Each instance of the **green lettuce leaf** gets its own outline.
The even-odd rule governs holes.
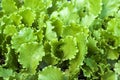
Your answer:
[[[115,18],[111,20],[108,22],[107,30],[113,34],[115,36],[120,37],[120,19]]]
[[[53,66],[49,66],[45,68],[39,73],[38,80],[64,80],[63,72],[58,68]]]
[[[37,0],[24,0],[24,6],[26,7],[30,7],[31,9],[35,9],[39,8],[39,6],[42,1],[42,0],[41,1]]]
[[[8,78],[13,75],[13,71],[11,69],[7,69],[0,67],[0,77]]]
[[[26,43],[21,45],[19,51],[20,52],[18,60],[19,60],[20,64],[22,64],[23,68],[24,68],[28,69],[25,71],[29,73],[35,74],[37,66],[39,65],[39,61],[42,61],[42,57],[45,56],[45,53],[42,45],[36,42],[32,42],[30,43]]]
[[[12,47],[14,50],[15,48],[17,52],[19,48],[23,43],[31,42],[35,41],[37,38],[34,33],[32,29],[30,28],[24,28],[22,29],[18,32],[12,36],[11,45],[12,43]]]
[[[102,0],[98,0],[92,1],[94,0],[88,0],[88,5],[89,13],[95,16],[99,16],[97,15],[100,14],[102,9]]]
[[[63,52],[63,58],[61,59],[65,60],[70,59],[70,60],[75,58],[75,56],[77,53],[78,52],[76,40],[75,38],[71,36],[68,36],[62,40],[63,43],[64,44],[60,46],[60,48]]]
[[[54,39],[57,39],[57,34],[53,31],[54,27],[54,25],[53,27],[50,21],[47,21],[46,24],[46,29],[45,38],[46,36],[47,40],[51,40],[50,41]]]
[[[19,25],[21,22],[22,18],[23,17],[18,14],[18,13],[14,13],[10,15],[10,20],[11,18],[14,24],[15,25]]]
[[[28,26],[32,26],[32,25],[34,21],[36,16],[35,12],[32,11],[32,9],[26,8],[22,7],[24,8],[20,11],[20,15],[22,16],[22,20],[25,25]]]
[[[118,59],[118,61],[115,65],[115,69],[114,67],[115,73],[117,73],[119,76],[120,74],[120,61]]]
[[[15,4],[14,0],[2,0],[2,7],[4,12],[8,14],[11,13],[15,12],[16,10],[17,12],[17,6]],[[8,6],[8,4],[9,4],[9,5]]]
[[[101,80],[118,80],[118,78],[117,73],[116,75],[113,71],[109,71],[105,73],[101,78]]]
[[[17,34],[17,31],[16,26],[12,25],[7,25],[4,30],[4,35],[5,33],[8,37],[10,35],[11,36],[15,34],[16,32]]]
[[[91,72],[95,72],[99,69],[97,67],[97,63],[94,59],[90,58],[87,58],[83,61],[85,62],[88,67],[89,65],[89,68],[93,71]],[[94,65],[94,66],[93,67],[93,65]]]
[[[114,50],[108,49],[108,56],[107,54],[108,57],[106,58],[113,60],[117,60],[119,58],[119,54],[118,50]]]
[[[117,13],[117,11],[119,8],[120,0],[113,0],[115,1],[109,0],[102,0],[103,6],[102,4],[102,8],[101,15],[100,14],[101,18],[103,18],[109,16],[113,16],[116,11]]]
[[[85,44],[87,44],[86,40],[87,36],[87,34],[79,33],[76,35],[77,42],[78,46],[77,44],[79,50],[78,54],[77,52],[76,58],[70,61],[69,70],[68,72],[72,75],[68,75],[72,77],[73,77],[77,74],[78,74],[79,71],[81,66],[83,65],[83,62],[85,58],[85,56],[87,53],[87,45]]]

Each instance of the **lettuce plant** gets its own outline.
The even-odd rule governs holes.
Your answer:
[[[0,80],[120,80],[120,0],[0,0]]]

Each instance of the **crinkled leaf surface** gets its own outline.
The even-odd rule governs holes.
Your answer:
[[[33,21],[34,22],[36,14],[31,10],[33,9],[26,9],[24,8],[20,13],[21,17],[22,15],[22,20],[24,23],[25,24],[28,26],[32,26]]]
[[[7,69],[0,67],[0,77],[7,77],[5,78],[12,76],[13,75],[13,71],[11,69]]]
[[[10,19],[12,19],[14,24],[17,25],[19,25],[21,22],[22,16],[18,15],[20,14],[14,13],[12,15],[11,13]]]
[[[62,44],[60,48],[63,52],[63,60],[65,60],[70,59],[70,60],[74,58],[75,58],[75,56],[77,53],[78,52],[76,40],[75,38],[71,36],[67,36],[67,37],[63,39],[63,46]]]
[[[30,43],[26,43],[21,45],[19,52],[20,52],[19,59],[18,59],[20,63],[21,65],[22,63],[23,68],[26,68],[28,73],[33,73],[33,75],[36,71],[36,69],[39,63],[40,60],[41,62],[43,55],[44,57],[45,53],[42,45],[36,42],[32,42]]]
[[[24,6],[27,7],[31,8],[32,9],[42,9],[40,8],[44,7],[43,0],[24,0]]]
[[[83,61],[87,64],[86,65],[90,67],[90,68],[93,72],[96,71],[97,71],[97,64],[95,60],[91,58],[87,58]],[[93,67],[93,65],[94,65],[94,66]]]
[[[0,80],[77,80],[81,79],[88,80],[119,80],[120,78],[119,62],[120,50],[120,10],[120,0],[62,0],[0,0]]]
[[[6,26],[4,30],[4,35],[5,33],[8,37],[10,35],[11,36],[15,34],[16,32],[17,34],[17,31],[16,26],[12,25],[7,25],[9,26]]]
[[[54,20],[52,24],[54,27],[54,29],[53,29],[57,34],[58,37],[62,35],[63,31],[63,22],[59,19],[55,19],[57,20]]]
[[[13,70],[17,70],[19,65],[18,64],[17,56],[15,55],[15,51],[10,48],[10,45],[7,45],[7,49],[8,53],[6,55],[5,66],[12,69]]]
[[[98,50],[97,45],[97,41],[94,39],[90,37],[88,39],[88,45],[87,43],[89,52],[92,52],[93,53],[95,49],[97,51]]]
[[[114,13],[118,10],[120,2],[120,0],[113,0],[115,1],[109,0],[102,0],[103,3],[102,8],[101,17],[105,18],[103,17],[107,16],[111,16],[115,14]]]
[[[118,78],[117,74],[113,73],[115,72],[109,71],[105,73],[105,75],[100,79],[103,80],[118,80]]]
[[[108,49],[108,59],[115,60],[117,60],[119,57],[119,52],[116,50],[112,50]]]
[[[53,66],[49,66],[45,68],[44,67],[43,71],[40,72],[38,78],[38,80],[64,80],[63,72],[58,68]]]
[[[88,5],[89,13],[95,16],[97,16],[99,13],[100,15],[100,13],[102,9],[102,0],[98,0],[92,1],[94,0],[88,0]]]
[[[63,57],[63,53],[60,49],[60,47],[62,44],[62,42],[57,40],[53,40],[50,42],[51,48],[51,56],[56,59],[58,60],[62,58]]]
[[[115,64],[115,68],[114,69],[116,73],[120,75],[120,61],[117,61],[119,62]]]
[[[78,47],[79,50],[78,54],[77,54],[75,59],[71,60],[70,63],[69,70],[71,74],[76,74],[79,70],[79,68],[82,64],[83,66],[83,61],[85,58],[85,56],[87,53],[86,38],[87,38],[84,34],[80,33],[79,33],[76,35]]]
[[[79,25],[72,23],[74,24],[72,24],[69,26],[67,26],[63,28],[63,32],[62,36],[64,37],[69,36],[76,36],[76,34],[82,31],[81,25],[80,27]]]
[[[12,47],[13,48],[15,49],[18,50],[20,46],[24,43],[35,41],[37,38],[34,34],[32,29],[30,28],[24,28],[22,29],[17,33],[12,36],[12,41],[11,39]]]
[[[76,23],[79,22],[79,18],[78,14],[76,14],[77,9],[73,7],[73,5],[68,3],[68,6],[67,7],[63,7],[63,8],[60,12],[59,10],[59,15],[61,19],[62,20],[63,20],[65,24],[68,24],[76,21]],[[66,5],[67,5],[67,4],[66,3]],[[71,13],[72,13],[72,14],[71,15]]]
[[[110,20],[108,23],[107,30],[109,31],[115,36],[119,37],[120,35],[120,19],[115,18],[115,19]]]
[[[17,6],[15,4],[14,0],[2,0],[2,7],[6,14],[7,13],[8,14],[16,11],[17,10]],[[8,6],[8,4],[9,4],[9,5]]]
[[[85,17],[83,17],[81,23],[82,25],[87,27],[91,25],[95,19],[95,16],[93,15],[85,15]]]
[[[53,31],[54,25],[53,27],[50,21],[47,21],[46,24],[46,32],[45,37],[49,40],[57,39],[57,34]]]

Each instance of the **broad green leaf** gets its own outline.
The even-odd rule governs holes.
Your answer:
[[[58,12],[59,15],[61,20],[66,24],[73,23],[73,22],[78,23],[79,23],[79,19],[80,19],[78,14],[76,13],[77,11],[76,7],[75,9],[73,5],[72,7],[72,4],[68,4],[68,6],[64,7],[63,8],[63,9]]]
[[[43,56],[43,62],[44,60],[46,64],[49,65],[55,65],[59,62],[58,59],[54,58],[56,57],[51,56],[51,54],[47,54],[44,58]]]
[[[69,8],[68,7],[64,7],[66,8],[62,8],[64,9],[60,11],[59,14],[61,19],[66,23],[68,21],[70,14]]]
[[[45,9],[52,6],[52,1],[48,0],[24,0],[24,6],[27,7],[31,8],[32,9],[37,11],[38,10],[43,10],[43,8],[45,12]]]
[[[93,71],[91,72],[96,72],[98,70],[97,65],[97,63],[94,59],[90,58],[86,58],[84,61],[88,67]]]
[[[63,31],[62,35],[63,37],[70,36],[76,36],[76,34],[83,31],[84,29],[84,27],[79,25],[75,23],[74,23],[69,26],[67,26],[63,27]]]
[[[14,24],[17,25],[19,25],[21,23],[22,15],[21,17],[18,13],[14,13],[10,15],[10,19],[12,19]]]
[[[45,68],[39,73],[38,80],[64,80],[63,72],[58,68],[53,66],[49,66]]]
[[[19,48],[23,43],[25,43],[32,42],[36,40],[37,38],[34,34],[33,30],[30,28],[24,28],[22,29],[17,33],[12,36],[11,45],[12,43],[12,47],[14,50],[15,48],[17,52]]]
[[[20,52],[18,60],[20,63],[21,65],[22,63],[23,68],[26,68],[28,73],[32,73],[35,74],[37,66],[39,65],[39,61],[41,61],[43,56],[45,56],[45,53],[42,45],[36,42],[28,42],[30,43],[25,43],[20,46],[19,52]]]
[[[17,31],[16,26],[12,25],[7,25],[4,30],[4,35],[5,33],[8,37],[10,35],[11,36],[15,34],[16,32],[17,34]]]
[[[86,1],[84,0],[73,0],[75,3],[75,7],[78,9],[80,9],[84,7],[85,6],[87,5],[85,5]]]
[[[120,0],[113,0],[115,1],[111,0],[102,0],[103,6],[102,4],[102,8],[101,15],[99,15],[103,18],[109,16],[113,16],[116,11],[117,13],[117,11],[119,8]]]
[[[2,7],[4,12],[5,10],[5,13],[10,14],[8,13],[12,13],[16,11],[17,11],[17,6],[15,4],[14,0],[2,0]],[[8,6],[8,4],[9,4],[9,5]]]
[[[101,78],[101,80],[118,80],[118,78],[117,73],[116,75],[113,71],[109,71],[105,73]]]
[[[106,58],[113,60],[117,60],[119,58],[119,54],[117,50],[114,50],[108,49],[107,52],[108,50],[107,55],[108,57]]]
[[[99,13],[100,15],[102,8],[102,0],[98,0],[92,1],[94,0],[88,0],[88,5],[89,13],[97,17]]]
[[[7,25],[11,25],[13,22],[10,17],[5,15],[6,16],[4,16],[0,19],[2,20],[0,24],[1,24],[1,26]]]
[[[28,26],[32,26],[32,25],[34,21],[36,16],[35,12],[32,11],[32,9],[26,8],[23,7],[23,10],[20,11],[20,15],[22,16],[22,20],[24,24]]]
[[[115,65],[115,69],[114,67],[115,73],[116,73],[120,75],[120,60],[118,60],[118,61]]]
[[[53,31],[54,27],[54,25],[53,27],[50,21],[47,21],[46,24],[46,31],[45,36],[48,40],[52,41],[50,40],[57,39],[57,34]]]
[[[49,54],[51,51],[51,46],[49,41],[45,41],[44,44],[44,49],[46,54]]]
[[[60,37],[62,35],[63,31],[63,23],[60,19],[56,19],[54,20],[53,20],[52,24],[54,27],[53,31],[54,30],[56,32],[58,37]]]
[[[60,48],[63,52],[63,58],[61,59],[66,60],[70,59],[70,60],[75,58],[76,55],[78,51],[77,46],[76,39],[75,38],[71,36],[68,36],[62,40],[63,43],[60,47]]]
[[[45,23],[47,15],[47,13],[46,15],[44,11],[40,13],[39,12],[39,16],[38,21],[37,19],[39,29],[41,29],[45,27],[46,23]]]
[[[11,69],[7,69],[3,68],[0,66],[0,77],[7,78],[8,78],[13,75],[13,71]]]
[[[58,60],[62,58],[63,57],[63,53],[61,49],[60,51],[60,47],[62,44],[62,42],[57,40],[53,40],[50,42],[51,48],[51,56],[56,59]]]
[[[88,49],[90,53],[95,53],[93,52],[98,50],[97,43],[98,43],[97,40],[93,39],[95,38],[89,37],[88,40],[88,42],[87,46],[88,44]]]
[[[119,62],[120,50],[120,10],[120,0],[62,0],[0,0],[0,80],[78,80],[84,77],[87,80],[119,80],[120,78]]]
[[[115,18],[111,20],[108,22],[107,30],[113,34],[115,36],[120,37],[120,19]]]
[[[87,47],[86,42],[87,34],[80,33],[79,32],[76,36],[78,47],[79,51],[76,56],[75,59],[71,60],[70,63],[69,70],[69,74],[70,72],[72,76],[72,73],[74,75],[78,73],[80,69],[80,68],[83,64],[83,60],[85,59],[85,55],[87,54]]]
[[[30,7],[32,9],[39,8],[39,5],[43,5],[39,3],[43,1],[41,0],[24,0],[24,6],[26,7]]]
[[[113,35],[111,32],[107,31],[103,31],[101,36],[102,36],[104,43],[105,44],[110,48],[112,49],[116,49],[119,45],[120,47],[120,38]]]
[[[4,56],[6,56],[5,65],[7,67],[13,70],[17,70],[19,66],[18,63],[17,59],[18,59],[16,55],[15,56],[15,51],[10,48],[10,45],[7,45],[7,51],[8,51],[6,55]]]
[[[93,15],[85,15],[85,17],[83,17],[81,23],[82,25],[87,27],[91,25],[94,21],[95,20],[95,16]]]
[[[37,36],[39,41],[42,42],[44,37],[43,32],[43,30],[38,30],[37,32]]]
[[[25,73],[21,72],[17,73],[15,73],[15,76],[8,80],[37,80],[37,76],[32,74]]]

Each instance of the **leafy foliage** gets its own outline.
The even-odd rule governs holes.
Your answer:
[[[85,80],[120,80],[120,0],[0,0],[0,80],[80,80],[84,79]]]
[[[64,80],[63,72],[58,68],[51,66],[49,66],[45,68],[44,67],[43,71],[41,71],[39,75],[38,80],[49,80],[47,79],[52,80],[56,80],[56,79],[60,80]]]

